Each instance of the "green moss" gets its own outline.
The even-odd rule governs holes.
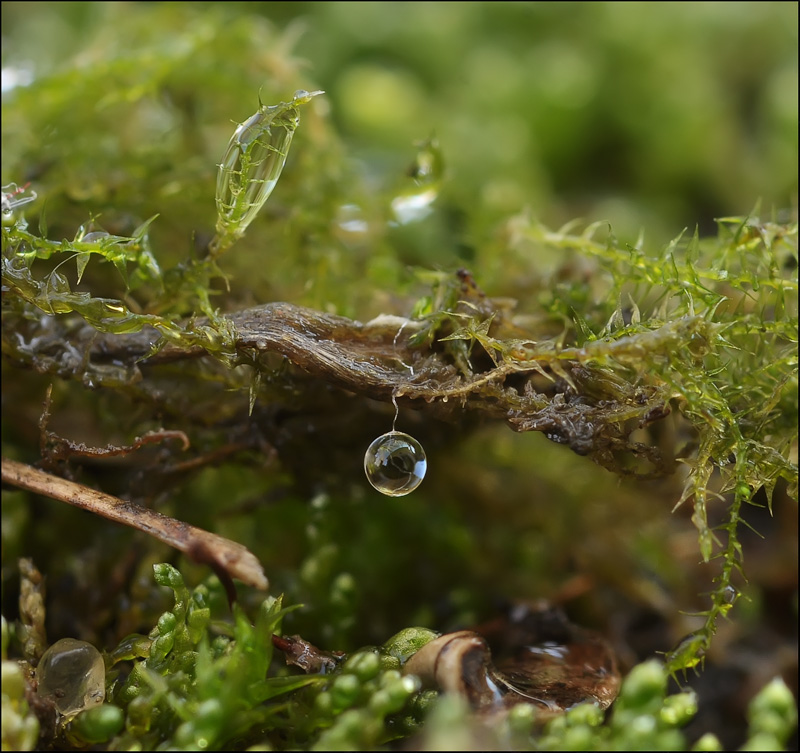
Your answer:
[[[424,718],[431,745],[455,746],[472,723],[456,700],[436,698],[396,675],[405,659],[434,634],[490,619],[497,600],[565,600],[581,619],[616,636],[629,665],[660,651],[671,675],[724,665],[740,648],[735,639],[712,640],[726,620],[751,637],[777,629],[775,674],[796,578],[797,416],[797,210],[772,211],[796,194],[796,6],[640,8],[598,2],[566,11],[550,4],[419,4],[404,10],[371,4],[214,5],[124,4],[3,5],[10,32],[4,68],[31,81],[3,93],[3,453],[229,536],[254,551],[292,612],[244,588],[232,617],[205,565],[178,559],[148,572],[170,555],[149,540],[20,492],[3,492],[3,614],[16,613],[16,558],[32,556],[54,586],[47,598],[50,637],[78,633],[107,650],[112,704],[74,722],[73,738],[110,747],[375,747],[419,733]],[[608,726],[587,706],[540,731],[526,706],[515,710],[497,733],[497,745],[585,749],[690,746],[678,729],[695,714],[692,693],[667,696],[665,670],[649,663],[631,673]],[[382,313],[394,316],[368,332],[339,319],[328,341],[373,349],[362,362],[384,366],[401,387],[376,395],[355,374],[342,390],[299,360],[240,343],[252,306],[283,300],[314,309],[283,341],[323,345],[314,326],[332,313],[367,321]],[[399,402],[398,426],[424,443],[430,464],[425,484],[402,504],[379,497],[363,481],[362,453],[395,417],[392,397]],[[299,678],[273,660],[269,634],[280,624],[327,649],[352,652],[332,677]],[[772,687],[752,710],[749,746],[784,746],[792,726],[787,693]],[[32,747],[38,732],[12,663],[4,660],[4,731],[17,747]],[[121,445],[161,427],[184,432],[191,447],[140,448],[120,461],[72,452],[78,446]],[[306,37],[283,21],[300,11],[309,17]],[[40,405],[51,382],[54,400],[46,427]],[[713,735],[703,735],[698,750],[722,745]]]
[[[18,662],[8,659],[9,629],[6,619],[2,617],[2,713],[3,717],[2,732],[2,749],[7,750],[35,750],[39,735],[40,726],[39,721],[29,705],[25,695],[26,685],[23,668]]]
[[[229,637],[215,639],[209,628],[208,589],[202,585],[189,592],[176,568],[163,564],[155,567],[156,582],[173,590],[175,603],[172,610],[163,614],[150,634],[148,656],[138,659],[127,647],[145,638],[128,637],[111,655],[115,667],[120,661],[134,659],[124,680],[116,668],[111,683],[112,698],[125,712],[125,731],[110,744],[117,750],[131,745],[156,746],[171,738],[171,745],[185,749],[201,749],[226,746],[231,741],[251,734],[284,710],[284,704],[274,699],[316,681],[314,677],[291,677],[267,676],[272,654],[271,634],[277,630],[284,613],[280,600],[268,599],[260,606],[256,621],[253,625],[239,608],[235,608]]]

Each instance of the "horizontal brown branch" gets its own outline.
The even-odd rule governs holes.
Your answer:
[[[628,441],[631,432],[669,414],[667,390],[656,380],[631,382],[592,366],[593,355],[579,348],[557,350],[551,343],[528,343],[523,360],[498,359],[494,362],[476,346],[470,359],[459,364],[437,334],[432,345],[415,346],[412,337],[424,323],[396,316],[383,316],[365,323],[287,303],[270,303],[224,316],[233,334],[233,361],[268,369],[275,356],[283,357],[296,368],[299,383],[303,374],[357,395],[427,411],[442,419],[459,419],[466,411],[505,422],[516,431],[537,431],[617,472],[628,472],[616,458],[621,452],[644,462],[659,474],[671,469],[672,462],[663,460],[658,449]],[[150,368],[166,363],[206,356],[215,349],[171,342],[156,350],[161,335],[153,328],[122,335],[102,334],[87,326],[67,333],[57,327],[36,336],[38,356],[17,348],[18,354],[33,360],[36,368],[66,376],[69,370],[100,387],[104,381],[129,384],[145,378]],[[186,323],[187,342],[203,342],[202,333],[216,337],[215,326],[205,319]],[[625,363],[640,344],[623,340],[604,346],[618,362]],[[666,343],[675,333],[665,332],[662,338]]]

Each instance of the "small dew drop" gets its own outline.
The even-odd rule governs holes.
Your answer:
[[[392,431],[378,437],[370,445],[365,455],[364,465],[366,477],[375,489],[388,496],[404,496],[415,490],[423,480],[427,467],[426,455],[420,443],[409,435],[402,432]]]
[[[726,605],[732,605],[736,602],[740,595],[740,593],[735,587],[731,585],[727,585],[723,590],[722,595],[723,600]]]
[[[110,237],[110,234],[104,231],[93,231],[95,232],[90,232],[83,236],[80,240],[85,243],[98,243],[106,238]]]
[[[37,692],[40,697],[50,698],[60,713],[66,716],[71,716],[85,709],[102,703],[105,696],[105,665],[101,654],[95,647],[86,642],[70,638],[66,638],[58,641],[45,652],[36,670],[38,685]]]

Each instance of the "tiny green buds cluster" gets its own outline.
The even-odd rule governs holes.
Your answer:
[[[158,584],[172,589],[175,597],[175,605],[172,611],[162,614],[150,636],[152,643],[147,664],[148,668],[160,671],[171,654],[171,669],[177,669],[179,664],[194,661],[191,652],[206,632],[206,628],[210,620],[210,609],[207,604],[208,595],[204,586],[199,586],[192,592],[186,587],[179,571],[168,564],[158,564],[154,566],[154,578]]]
[[[362,749],[381,744],[394,736],[385,725],[386,718],[401,711],[419,690],[419,682],[416,677],[404,676],[396,669],[385,669],[382,665],[382,658],[376,649],[364,649],[351,656],[343,666],[341,672],[315,697],[314,710],[321,724],[326,727],[315,744],[314,749],[326,750],[335,749]]]
[[[0,736],[3,750],[35,750],[39,735],[39,721],[27,702],[25,694],[26,683],[20,663],[7,659],[7,648],[9,640],[8,624],[4,617],[1,620],[2,644],[2,732]]]
[[[781,678],[775,678],[758,693],[751,702],[748,711],[750,736],[742,750],[782,750],[796,727],[798,716],[796,699]]]
[[[106,742],[119,733],[123,728],[125,721],[125,714],[119,707],[111,704],[104,704],[83,711],[72,720],[67,731],[67,736],[72,739],[81,747],[87,744],[98,744]]]
[[[299,123],[298,108],[323,92],[298,90],[290,101],[271,106],[261,104],[257,112],[238,126],[230,140],[222,161],[219,165],[216,192],[217,217],[216,236],[211,245],[212,256],[216,256],[229,248],[235,240],[241,237],[273,191],[283,169],[294,133]]]
[[[134,661],[127,678],[112,690],[113,701],[122,711],[124,728],[111,744],[112,749],[153,749],[158,746],[184,750],[218,749],[244,730],[260,727],[282,707],[282,701],[273,699],[319,681],[315,676],[270,676],[273,634],[280,630],[280,621],[285,612],[279,598],[268,597],[260,606],[254,625],[238,604],[233,606],[233,624],[228,627],[230,635],[211,635],[210,605],[214,588],[223,589],[218,581],[188,589],[180,572],[167,563],[153,566],[157,584],[173,589],[174,607],[162,614],[148,636],[129,636],[110,655],[111,664],[121,661]],[[118,724],[116,711],[107,710],[74,726],[73,737],[89,742],[98,739]]]
[[[387,640],[380,649],[383,664],[388,668],[400,668],[413,655],[425,645],[439,636],[440,634],[427,628],[411,627],[402,630]]]

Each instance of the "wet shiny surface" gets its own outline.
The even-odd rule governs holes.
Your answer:
[[[373,487],[387,496],[403,496],[415,490],[423,480],[427,469],[427,463],[425,453],[420,443],[408,434],[394,431],[380,436],[371,443],[365,455],[364,466],[367,478]]]
[[[95,647],[86,642],[70,638],[66,638],[58,641],[45,652],[36,670],[38,685],[37,693],[40,697],[50,699],[61,714],[69,716],[102,703],[105,697],[105,665],[101,654]]]

